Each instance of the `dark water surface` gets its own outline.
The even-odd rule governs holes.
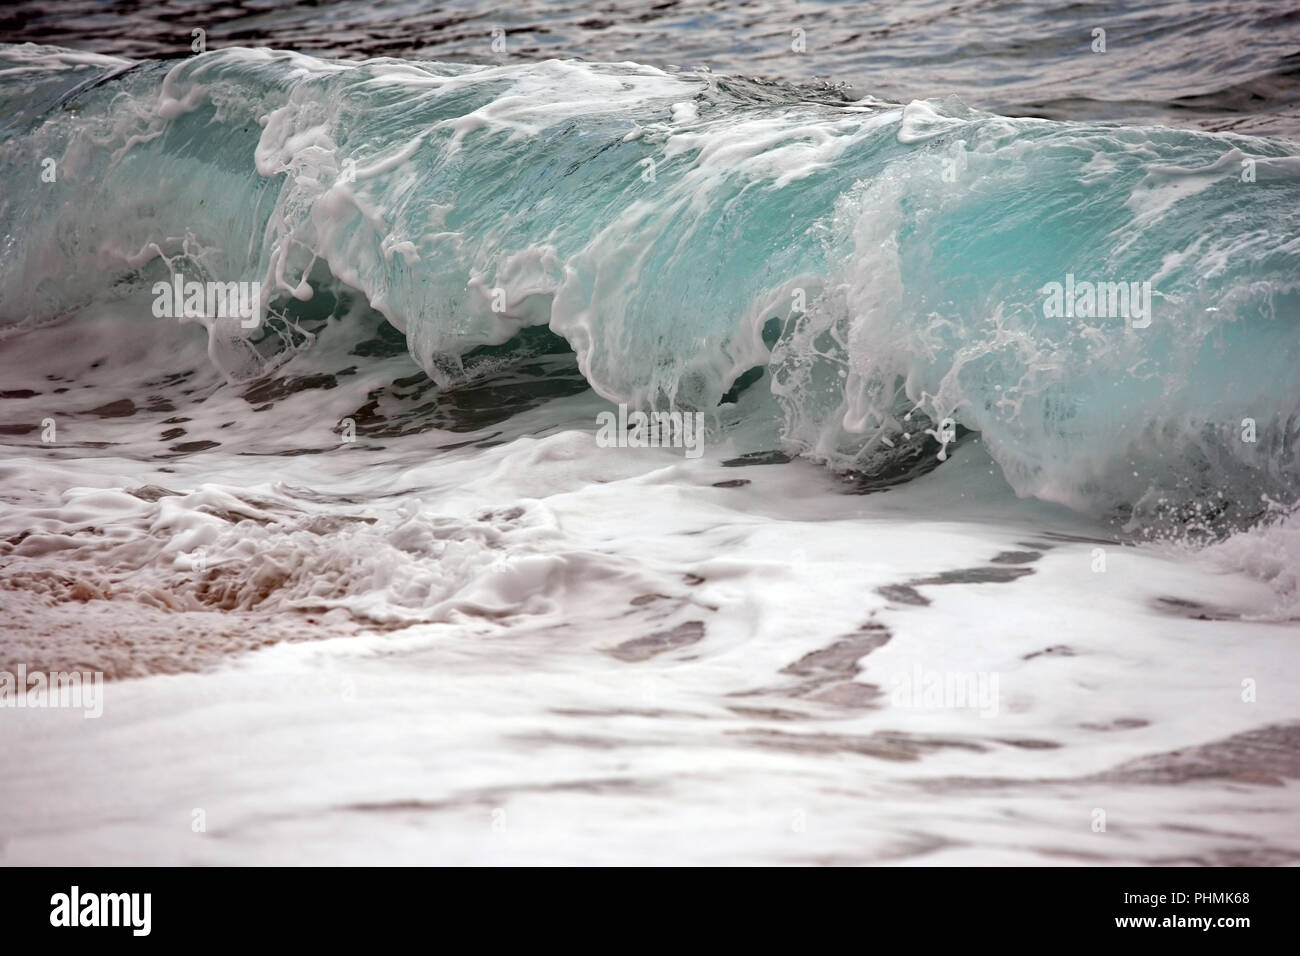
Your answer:
[[[194,28],[204,29],[208,47],[263,46],[346,57],[392,56],[476,61],[562,57],[696,67],[790,80],[825,78],[850,85],[853,93],[903,101],[954,94],[970,106],[1016,116],[1121,121],[1300,137],[1300,5],[1264,0],[1142,2],[1138,3],[993,0],[903,0],[899,2],[834,3],[823,0],[699,0],[487,3],[476,0],[291,3],[115,2],[76,0],[54,4],[21,0],[0,12],[0,42],[30,41],[131,57],[189,56]]]

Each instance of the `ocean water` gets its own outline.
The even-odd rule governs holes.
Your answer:
[[[12,863],[204,863],[1287,864],[1300,860],[1300,627],[1300,130],[1296,102],[1300,17],[1281,4],[747,3],[443,5],[114,5],[7,6],[0,33],[0,753],[0,861]],[[7,693],[4,674],[98,673],[97,716],[71,691]]]

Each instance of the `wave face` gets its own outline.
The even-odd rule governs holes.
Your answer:
[[[940,456],[963,429],[977,431],[1015,490],[1151,530],[1241,527],[1300,497],[1300,150],[1285,140],[997,117],[948,101],[846,102],[834,91],[621,64],[558,61],[487,67],[384,59],[342,63],[271,50],[228,49],[174,62],[128,62],[28,46],[0,49],[4,192],[1,196],[0,321],[9,333],[115,301],[149,311],[155,283],[173,278],[261,283],[260,329],[206,317],[211,358],[232,381],[271,375],[287,355],[271,334],[333,284],[357,290],[405,336],[412,356],[443,389],[477,374],[462,361],[476,347],[506,344],[528,327],[547,326],[571,345],[583,376],[600,395],[636,406],[714,408],[746,383],[745,415],[777,417],[788,446],[844,470],[878,471],[926,440]],[[1087,300],[1092,283],[1121,283],[1134,294],[1127,319],[1115,299]]]

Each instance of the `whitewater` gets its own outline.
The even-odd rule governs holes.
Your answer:
[[[949,97],[893,101],[813,80],[783,82],[708,70],[560,58],[484,64],[383,57],[349,60],[238,46],[175,60],[127,59],[28,43],[0,46],[0,501],[0,670],[103,672],[102,718],[46,704],[1,709],[0,819],[0,861],[16,863],[1294,863],[1300,855],[1297,815],[1300,582],[1300,147],[1284,136],[998,115]],[[653,426],[701,422],[700,447]],[[254,307],[211,309],[210,283]]]

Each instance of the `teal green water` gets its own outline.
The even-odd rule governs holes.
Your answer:
[[[1294,500],[1297,482],[1300,156],[1289,141],[1173,129],[1012,119],[971,110],[954,99],[893,104],[700,72],[555,60],[494,67],[382,60],[344,63],[264,50],[224,50],[177,62],[133,64],[9,46],[4,53],[5,144],[0,314],[9,325],[47,321],[111,302],[148,310],[154,283],[172,278],[260,283],[264,321],[274,324],[320,287],[347,285],[405,334],[413,358],[444,388],[466,381],[462,355],[543,324],[570,343],[585,379],[604,397],[642,407],[715,408],[742,376],[762,369],[752,414],[776,416],[790,448],[845,469],[876,463],[929,429],[942,443],[958,425],[979,433],[1017,491],[1146,524],[1248,523],[1262,512],[1261,495]],[[276,364],[256,330],[207,319],[213,360],[235,381],[268,374]],[[1064,316],[1049,305],[1053,284],[1120,283],[1136,292],[1129,315],[1079,299]]]

